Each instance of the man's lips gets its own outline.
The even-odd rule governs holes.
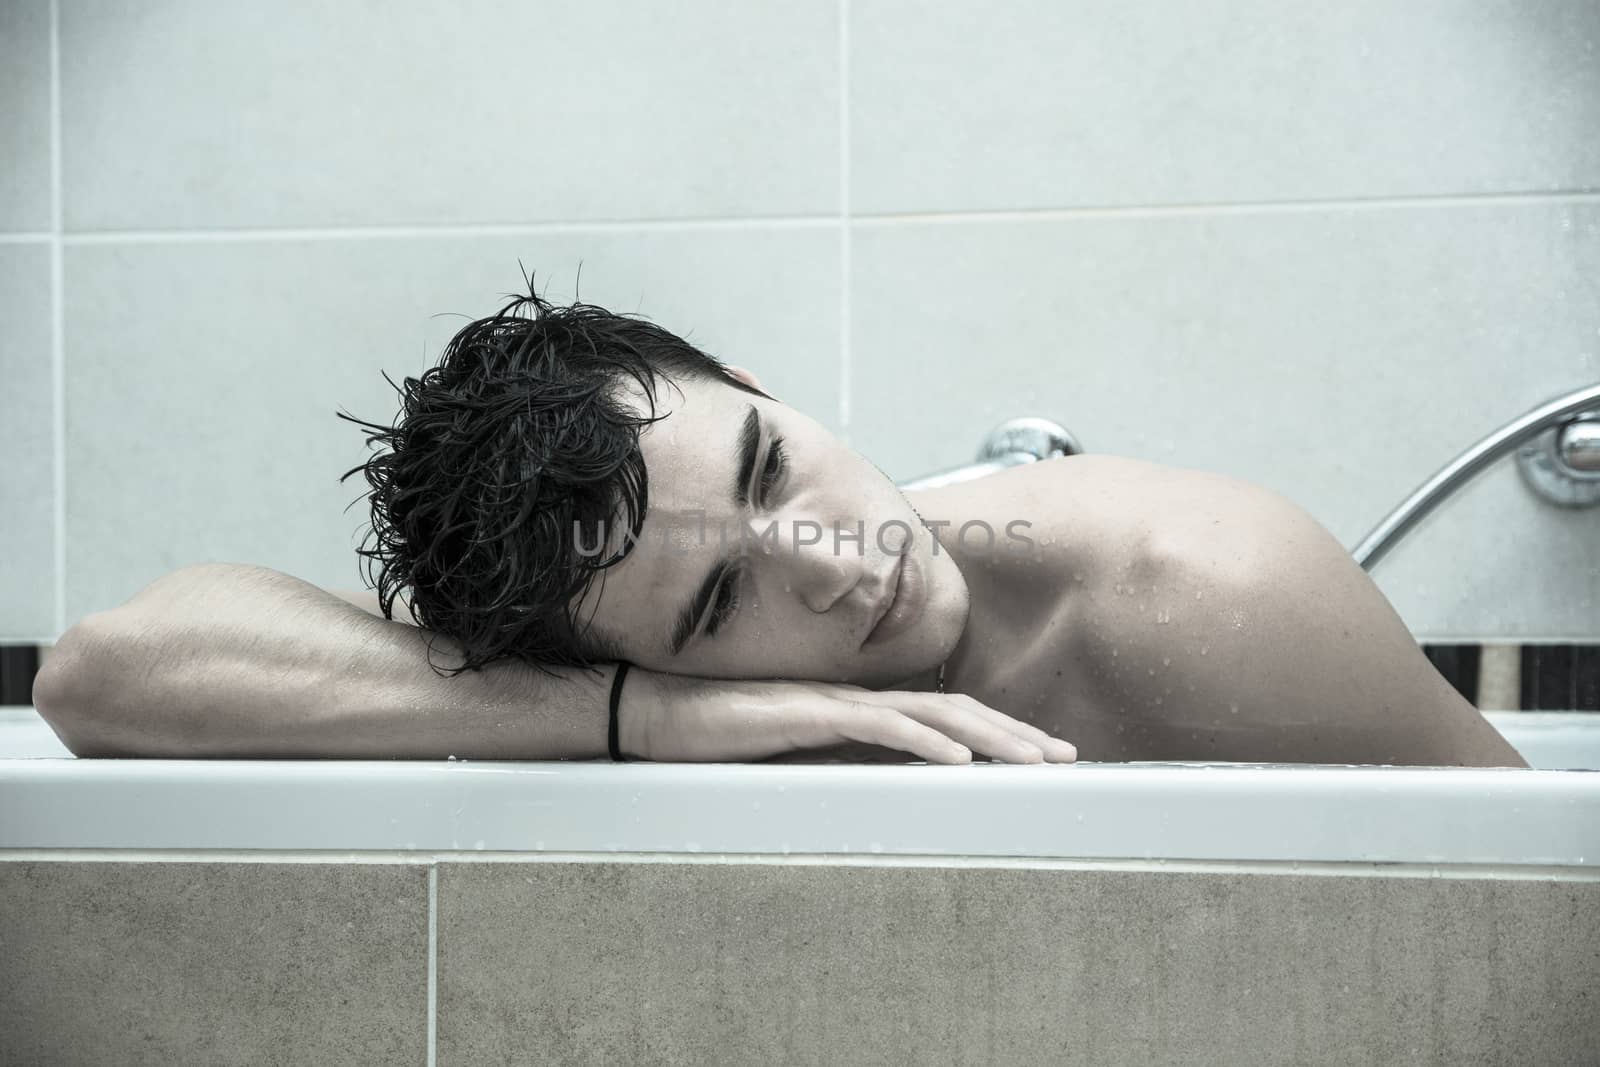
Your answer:
[[[863,643],[870,641],[882,622],[894,605],[900,590],[907,554],[903,552],[897,556],[897,561],[888,578],[888,586],[865,637]]]

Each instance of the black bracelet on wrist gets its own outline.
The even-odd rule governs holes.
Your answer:
[[[619,733],[618,712],[623,681],[632,664],[626,661],[619,661],[614,676],[610,693],[609,712],[608,745],[611,761],[625,761],[626,757],[621,753],[619,745]]]

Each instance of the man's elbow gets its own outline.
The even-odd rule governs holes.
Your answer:
[[[1336,734],[1344,748],[1313,746],[1302,758],[1318,762],[1367,762],[1435,766],[1527,766],[1521,757],[1469,701],[1462,697],[1428,660],[1404,619],[1340,542],[1307,511],[1286,498],[1264,490],[1243,498],[1231,516],[1235,538],[1215,533],[1170,550],[1164,557],[1169,588],[1203,589],[1209,607],[1199,613],[1208,643],[1239,669],[1229,683],[1242,704],[1253,701],[1263,722],[1296,716],[1330,747]]]
[[[111,738],[110,708],[105,699],[106,689],[100,679],[97,665],[101,659],[97,651],[105,637],[108,621],[102,613],[85,617],[62,635],[46,658],[34,679],[31,699],[36,710],[73,754],[80,757],[110,757],[132,754],[121,751]]]

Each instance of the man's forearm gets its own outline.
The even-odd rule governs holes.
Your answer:
[[[589,672],[552,667],[553,675],[510,660],[455,675],[441,674],[461,661],[456,644],[440,635],[372,615],[313,585],[278,571],[247,565],[209,564],[183,568],[152,583],[120,608],[90,616],[65,634],[39,676],[34,702],[69,747],[79,756],[286,758],[446,758],[552,759],[604,757],[607,753],[608,697],[613,665]],[[636,751],[642,716],[622,716],[623,750]]]

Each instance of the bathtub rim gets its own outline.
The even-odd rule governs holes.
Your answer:
[[[0,758],[0,849],[473,852],[607,854],[898,856],[1120,860],[1600,867],[1600,772],[1588,770],[1293,766],[1204,763],[1037,765],[668,764],[664,763],[441,761],[86,760]]]

